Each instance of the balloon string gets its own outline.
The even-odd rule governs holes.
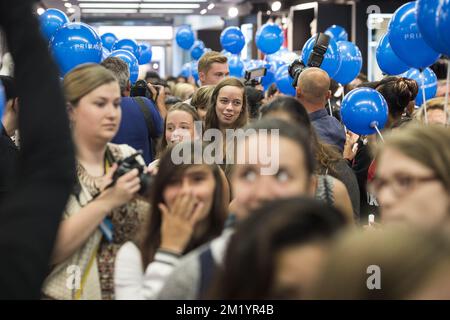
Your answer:
[[[424,78],[423,71],[421,71],[420,74],[420,76],[422,84],[422,88],[421,88],[423,99],[423,104],[425,120],[425,124],[428,124],[427,106],[426,100],[425,89]]]
[[[445,102],[444,107],[445,119],[446,126],[449,125],[450,119],[449,120],[448,109],[449,98],[450,84],[450,57],[447,61],[447,74],[446,85]]]
[[[379,130],[377,125],[374,125],[374,127],[377,132],[377,133],[379,136],[382,142],[384,143],[384,139],[380,131]]]
[[[333,116],[331,104],[330,99],[328,99],[328,104],[329,108],[330,116]]]

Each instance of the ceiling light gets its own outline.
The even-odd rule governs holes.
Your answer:
[[[162,13],[187,14],[195,12],[191,9],[142,9],[141,8],[140,13],[146,13],[150,14],[155,13]]]
[[[214,9],[215,5],[214,3],[210,3],[207,8],[209,10],[210,10]]]
[[[101,14],[102,13],[106,14],[107,13],[120,13],[118,14],[125,13],[137,13],[138,10],[136,9],[84,9],[83,8],[82,13],[97,13]],[[73,9],[72,7],[71,9]]]
[[[137,8],[135,9],[139,8],[139,4],[119,3],[81,3],[78,5],[82,8]]]
[[[71,8],[73,7],[69,8],[68,7],[67,12],[73,14],[71,13],[75,13],[76,9],[75,11],[75,8]]]
[[[271,10],[275,12],[279,10],[280,10],[282,5],[280,1],[276,1],[274,2],[273,2],[271,6]]]
[[[72,4],[70,3],[66,3],[63,5],[67,8],[71,8],[72,6]]]
[[[230,7],[228,11],[228,16],[232,18],[234,18],[238,16],[239,12],[237,8],[235,7]]]
[[[201,15],[203,15],[207,13],[207,9],[202,9],[200,12]]]
[[[196,9],[200,7],[200,4],[190,4],[170,3],[160,3],[158,4],[142,4],[141,3],[140,8],[154,8],[161,9],[165,8],[182,9]]]
[[[45,11],[46,10],[42,8],[38,8],[37,10],[37,14],[40,15],[42,15]]]

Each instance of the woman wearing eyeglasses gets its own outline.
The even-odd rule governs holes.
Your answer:
[[[377,158],[377,165],[376,174],[370,186],[371,190],[376,196],[381,209],[382,224],[404,224],[427,229],[450,226],[450,130],[442,127],[412,125],[394,132],[388,137],[382,146]]]

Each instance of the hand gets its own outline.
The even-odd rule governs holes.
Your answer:
[[[111,184],[113,175],[117,168],[117,164],[113,164],[113,165],[109,171],[105,176],[102,181],[100,188],[101,192],[97,199],[100,199],[107,202],[110,207],[110,211],[114,209],[123,205],[132,200],[139,190],[140,186],[139,171],[136,169],[134,169],[120,177],[112,187],[106,188]]]
[[[192,194],[178,195],[173,206],[170,210],[165,204],[161,203],[158,206],[162,214],[161,235],[161,249],[165,249],[180,254],[184,251],[192,236],[196,225],[202,212],[204,206],[203,202],[198,202]]]
[[[346,141],[344,147],[343,155],[344,159],[353,160],[356,155],[358,149],[356,144],[359,138],[359,135],[349,131],[347,131],[346,136]]]

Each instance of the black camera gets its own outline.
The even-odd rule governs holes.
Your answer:
[[[144,173],[145,166],[137,161],[136,157],[142,155],[142,151],[139,151],[124,159],[117,162],[118,166],[112,177],[112,183],[107,187],[113,186],[119,178],[130,171],[134,169],[138,169],[139,173],[140,185],[140,189],[138,193],[141,195],[146,195],[150,188],[152,184],[153,180],[151,175]]]
[[[304,63],[300,58],[292,62],[289,66],[288,71],[290,75],[294,80],[292,84],[296,89],[299,76],[303,70],[309,67],[320,67],[322,63],[329,44],[330,38],[329,36],[323,33],[318,33],[315,39],[314,46],[306,65]]]
[[[261,83],[258,79],[259,79],[265,76],[267,72],[267,70],[264,66],[259,68],[251,69],[245,71],[245,85],[255,87]]]
[[[158,96],[154,97],[152,93],[149,89],[146,81],[144,80],[138,80],[132,87],[130,92],[130,96],[133,97],[145,97],[153,101],[156,101],[157,97]],[[158,93],[158,88],[156,87],[155,87],[157,91]]]

